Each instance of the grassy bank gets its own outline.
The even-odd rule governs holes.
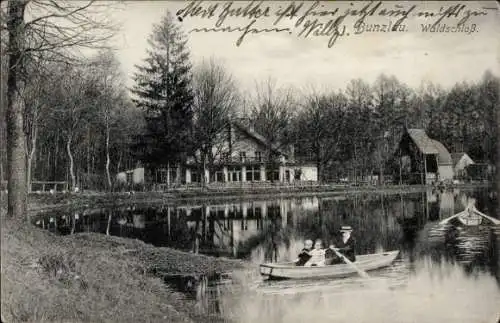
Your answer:
[[[139,241],[96,234],[82,234],[60,237],[30,225],[19,224],[1,215],[1,316],[3,322],[181,322],[197,322],[218,321],[216,317],[209,318],[198,312],[194,303],[165,285],[160,277],[164,273],[189,273],[208,274],[229,270],[243,266],[241,262],[185,253],[167,248],[156,248]]]

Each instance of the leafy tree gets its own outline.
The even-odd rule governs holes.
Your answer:
[[[477,121],[476,125],[477,129],[481,130],[482,134],[475,138],[479,142],[481,143],[482,153],[482,159],[492,162],[498,160],[499,154],[495,148],[500,142],[498,139],[500,136],[498,118],[500,115],[500,99],[499,95],[500,87],[500,79],[489,71],[486,71],[483,76],[482,80],[477,84],[475,98],[475,109],[473,112],[473,119]]]
[[[186,37],[171,15],[168,11],[159,24],[154,25],[152,33],[148,41],[150,47],[147,57],[142,65],[136,67],[138,71],[134,77],[135,83],[132,91],[135,96],[134,101],[136,105],[144,110],[146,122],[146,132],[139,143],[141,158],[145,163],[156,167],[164,165],[168,162],[177,162],[186,156],[189,139],[189,132],[192,124],[193,106],[193,92],[191,86],[192,76]]]

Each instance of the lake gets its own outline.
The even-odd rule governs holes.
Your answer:
[[[128,205],[107,209],[81,209],[43,215],[35,219],[36,224],[59,234],[67,234],[89,231],[139,239],[157,246],[168,246],[191,252],[245,259],[256,265],[265,262],[287,261],[295,259],[305,239],[321,239],[326,242],[337,237],[340,226],[351,225],[357,242],[356,253],[361,254],[399,249],[402,253],[392,266],[370,273],[370,278],[353,277],[339,280],[266,282],[259,277],[258,272],[234,273],[234,284],[212,284],[198,300],[201,310],[219,314],[239,322],[304,322],[312,319],[318,322],[478,322],[498,322],[500,312],[500,231],[485,221],[479,225],[467,226],[457,220],[439,226],[439,221],[461,211],[473,200],[480,211],[494,217],[495,203],[492,192],[487,189],[460,191],[456,189],[443,191],[426,191],[408,194],[354,194],[347,196],[324,196],[293,198],[282,196],[227,202],[199,204],[180,203],[157,205]]]

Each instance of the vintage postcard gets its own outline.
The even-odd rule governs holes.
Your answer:
[[[377,323],[433,322],[500,323],[500,210],[499,204],[500,111],[500,5],[494,1],[204,1],[7,0],[1,3],[0,213],[2,221],[1,322],[322,322]]]

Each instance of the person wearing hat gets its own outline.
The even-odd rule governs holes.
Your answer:
[[[352,262],[356,261],[355,250],[355,241],[351,234],[353,230],[351,226],[342,226],[339,232],[343,235],[336,245],[330,245],[330,250],[334,248]],[[334,258],[332,261],[332,265],[337,263],[342,262],[341,259]]]

